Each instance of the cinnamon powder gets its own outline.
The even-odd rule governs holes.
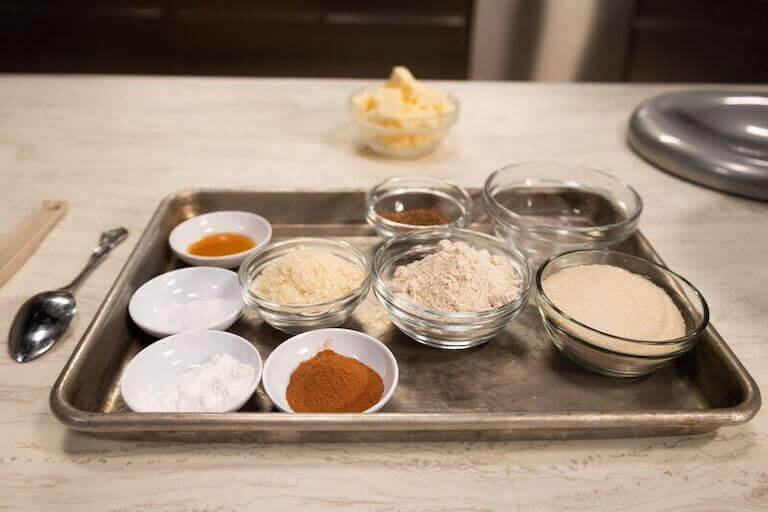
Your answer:
[[[326,349],[319,352],[312,358],[301,363],[292,374],[286,392],[286,396],[289,406],[296,412],[363,412],[377,403],[383,395],[383,381],[377,372],[355,359],[341,355],[331,350]]]
[[[423,226],[438,225],[451,223],[451,219],[438,209],[434,208],[411,208],[397,212],[393,211],[382,214],[383,217],[389,220],[403,224]]]

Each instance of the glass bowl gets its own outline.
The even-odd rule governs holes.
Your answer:
[[[388,212],[398,212],[413,208],[434,208],[439,210],[449,218],[451,222],[439,226],[462,228],[470,222],[473,210],[473,201],[467,191],[460,187],[440,178],[417,176],[407,176],[388,179],[378,184],[368,191],[365,200],[365,218],[381,237],[386,238],[420,229],[431,228],[437,226],[421,226],[405,224],[388,219],[382,215]]]
[[[526,304],[530,288],[531,277],[528,262],[520,252],[502,240],[479,232],[453,228],[435,228],[420,230],[390,238],[375,253],[373,261],[373,285],[374,293],[386,310],[394,324],[404,333],[418,342],[435,347],[447,349],[464,349],[485,343],[517,316]],[[478,249],[484,249],[493,254],[501,255],[511,260],[521,281],[521,295],[513,301],[500,307],[486,311],[457,313],[437,311],[414,304],[391,292],[388,287],[396,267],[421,259],[435,251],[437,243],[444,239],[464,242]]]
[[[635,231],[642,209],[641,197],[627,184],[601,171],[557,162],[530,162],[511,165],[495,171],[486,179],[483,190],[484,206],[497,235],[509,241],[527,255],[535,266],[554,255],[573,250],[610,248],[629,237]]]
[[[707,303],[697,289],[684,278],[664,267],[642,258],[614,251],[600,250],[585,250],[565,253],[548,260],[539,269],[536,276],[537,303],[547,336],[561,352],[583,367],[599,374],[622,377],[635,377],[649,374],[670,363],[693,347],[701,333],[707,326],[709,315]],[[593,328],[574,319],[555,306],[543,291],[542,282],[547,277],[567,267],[592,264],[601,264],[619,267],[644,277],[664,290],[680,310],[686,325],[686,334],[680,338],[655,341],[638,340],[612,335]]]
[[[413,158],[424,155],[432,151],[441,143],[458,119],[460,103],[458,99],[447,92],[447,101],[453,105],[453,111],[447,114],[441,115],[400,120],[401,126],[385,125],[377,123],[358,112],[354,105],[353,98],[362,93],[374,91],[376,89],[366,88],[354,92],[348,99],[348,112],[356,128],[360,141],[375,152],[385,155],[402,158]]]
[[[270,244],[248,257],[241,265],[238,273],[243,299],[247,306],[256,309],[267,323],[282,331],[293,334],[315,329],[339,326],[344,322],[367,294],[371,279],[370,265],[366,256],[360,251],[346,242],[315,238],[296,238],[289,240]],[[312,304],[292,305],[278,303],[256,295],[252,289],[253,281],[266,266],[298,246],[327,251],[355,264],[364,271],[363,279],[353,290],[337,298]]]

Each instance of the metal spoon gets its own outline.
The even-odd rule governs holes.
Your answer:
[[[76,302],[72,293],[82,281],[104,258],[109,252],[126,238],[128,233],[126,228],[121,227],[102,232],[99,245],[92,252],[87,263],[80,273],[67,285],[57,290],[40,293],[30,298],[21,306],[12,323],[9,335],[9,348],[11,357],[16,361],[22,363],[39,357],[53,346],[67,329],[76,311]]]

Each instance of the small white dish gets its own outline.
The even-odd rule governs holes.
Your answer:
[[[193,367],[210,362],[217,355],[226,354],[244,364],[251,366],[255,369],[255,378],[252,384],[235,405],[225,410],[214,412],[231,412],[240,409],[254,393],[260,381],[262,372],[262,359],[255,347],[242,337],[227,332],[206,330],[179,334],[167,337],[148,346],[141,351],[130,361],[123,374],[120,386],[122,397],[128,407],[135,412],[161,412],[153,398],[163,387],[175,377]]]
[[[129,304],[129,313],[134,322],[142,329],[152,336],[161,337],[194,330],[211,329],[224,330],[230,327],[240,316],[244,307],[237,274],[229,270],[213,267],[193,267],[176,270],[162,274],[143,284],[133,295]]]
[[[219,211],[196,216],[181,223],[174,228],[169,237],[169,244],[176,255],[185,262],[192,265],[214,266],[224,268],[234,268],[239,266],[245,258],[271,241],[272,233],[272,226],[265,218],[253,213],[241,211]],[[231,232],[240,233],[251,238],[255,244],[253,248],[234,254],[223,256],[200,256],[189,253],[188,249],[191,244],[210,234],[220,232]]]
[[[383,382],[384,392],[381,399],[364,413],[376,412],[386,404],[396,389],[399,376],[398,365],[391,351],[380,341],[362,332],[339,328],[328,328],[306,332],[290,338],[274,349],[267,359],[264,366],[263,379],[264,389],[273,403],[283,412],[294,413],[286,398],[286,391],[292,374],[300,363],[312,358],[322,349],[330,349],[339,354],[354,358],[368,366],[380,375]],[[331,340],[330,344],[325,342]]]

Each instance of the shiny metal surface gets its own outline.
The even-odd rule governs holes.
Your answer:
[[[262,192],[223,190],[193,190],[176,193],[162,203],[53,388],[50,404],[57,417],[71,428],[109,438],[237,442],[529,439],[595,438],[690,434],[749,421],[760,407],[760,395],[755,383],[711,325],[695,348],[669,366],[642,380],[615,379],[589,373],[562,356],[546,339],[534,304],[529,304],[515,321],[484,346],[462,351],[446,351],[427,347],[404,336],[392,324],[383,309],[370,294],[343,326],[362,330],[380,339],[393,351],[401,370],[398,389],[386,406],[377,414],[285,414],[274,412],[264,393],[259,391],[241,412],[223,414],[139,414],[128,411],[119,393],[119,383],[126,363],[152,339],[130,322],[126,307],[133,291],[150,277],[179,266],[167,243],[167,235],[176,224],[198,213],[222,209],[254,211],[270,219],[278,239],[299,236],[319,236],[343,239],[370,253],[382,242],[363,219],[364,197],[363,192]],[[248,313],[230,329],[254,343],[263,358],[289,336],[266,325],[254,313]],[[646,240],[638,232],[620,246],[621,250],[659,260]],[[474,229],[490,230],[476,200]]]
[[[99,245],[93,249],[88,261],[79,274],[67,285],[57,290],[37,294],[23,303],[13,320],[9,334],[9,353],[14,360],[21,363],[33,360],[49,350],[67,329],[76,312],[76,302],[72,293],[87,275],[102,261],[109,251],[124,240],[127,236],[127,230],[121,227],[106,231],[101,234]]]
[[[718,190],[758,199],[768,200],[768,94],[745,92],[692,91],[658,96],[640,104],[629,120],[628,142],[637,153],[666,171],[693,182]]]
[[[469,61],[469,78],[475,80],[593,81],[623,81],[637,0],[585,0],[573,1],[551,0],[474,0]]]

